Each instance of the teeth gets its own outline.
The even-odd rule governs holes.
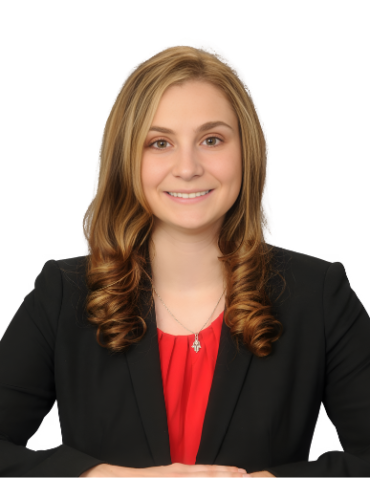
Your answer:
[[[184,193],[177,193],[169,192],[170,195],[175,197],[188,198],[192,198],[202,196],[208,193],[211,190],[209,190],[201,192],[188,194]]]

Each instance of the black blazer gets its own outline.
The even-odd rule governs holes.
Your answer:
[[[196,463],[227,465],[246,468],[248,472],[267,470],[277,476],[370,476],[370,318],[349,283],[343,265],[275,247],[277,262],[287,281],[287,288],[279,299],[274,298],[275,313],[284,326],[284,334],[274,345],[273,353],[265,358],[256,358],[243,346],[238,354],[228,327],[223,323],[217,360]],[[100,463],[140,468],[171,464],[165,404],[163,393],[155,317],[153,307],[147,318],[148,330],[142,341],[121,354],[113,354],[96,343],[96,329],[85,321],[84,302],[87,291],[84,281],[85,256],[70,259],[46,262],[35,282],[35,289],[27,295],[8,327],[0,343],[0,472],[2,476],[78,476],[87,469]],[[344,451],[328,451],[316,461],[308,462],[310,446],[321,402],[337,429]],[[57,399],[63,444],[55,448],[39,451],[27,450],[26,445],[54,404]],[[140,307],[146,308],[144,299]]]

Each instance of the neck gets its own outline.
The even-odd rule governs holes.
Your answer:
[[[220,289],[220,294],[226,285],[224,264],[218,260],[217,256],[221,256],[221,253],[217,246],[212,245],[208,242],[198,243],[196,248],[188,244],[182,245],[176,244],[170,241],[157,241],[150,248],[150,256],[152,271],[152,278],[154,285],[159,294],[164,290],[168,293],[178,296],[186,294],[190,296],[194,296]]]

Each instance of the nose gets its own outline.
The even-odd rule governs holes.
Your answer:
[[[185,180],[189,180],[195,176],[199,176],[203,174],[203,166],[198,153],[195,149],[190,146],[185,148],[180,148],[174,156],[174,162],[172,172],[174,176],[180,177]]]

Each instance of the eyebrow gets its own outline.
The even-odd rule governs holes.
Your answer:
[[[226,123],[222,121],[213,121],[202,124],[197,129],[196,127],[195,133],[200,133],[208,130],[213,128],[217,126],[225,126],[233,130],[231,126]],[[158,126],[153,126],[148,130],[151,131],[155,131],[166,134],[175,134],[173,130],[166,128]]]

